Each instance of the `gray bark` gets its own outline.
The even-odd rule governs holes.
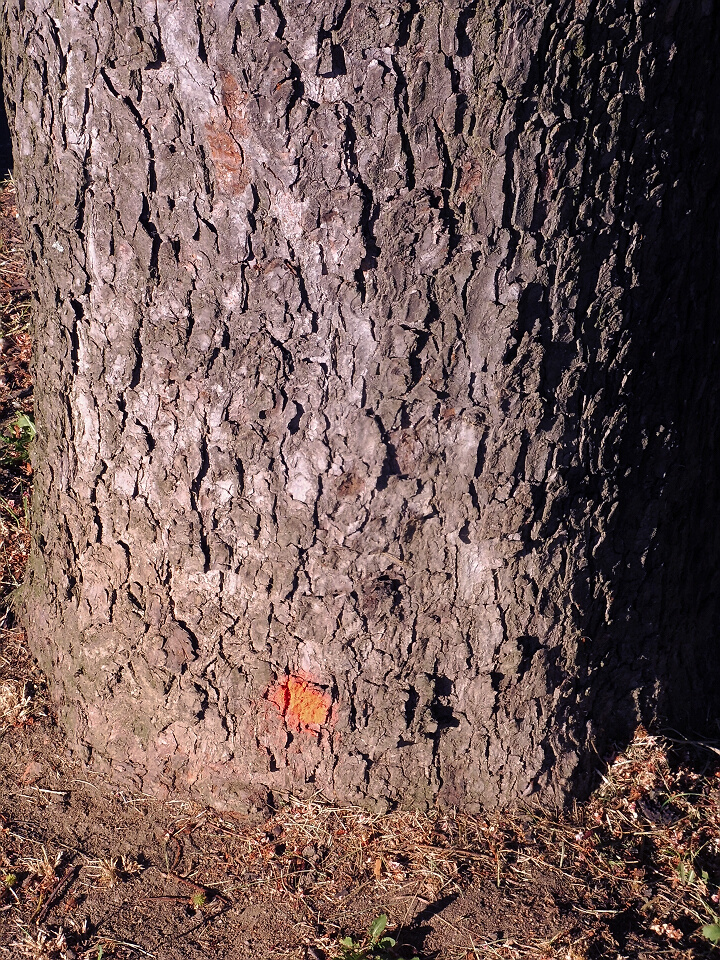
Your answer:
[[[588,785],[598,750],[659,715],[698,725],[717,704],[718,673],[712,646],[717,618],[717,339],[713,324],[718,228],[718,16],[715,3],[529,2],[303,0],[5,0],[4,70],[15,135],[16,172],[37,292],[37,445],[34,548],[21,611],[34,650],[53,679],[56,699],[72,741],[115,777],[152,792],[188,790],[221,806],[260,804],[278,790],[370,804],[493,806],[531,795],[559,801]]]

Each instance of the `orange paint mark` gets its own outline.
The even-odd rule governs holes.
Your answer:
[[[278,708],[288,728],[295,731],[303,731],[317,736],[322,725],[327,722],[331,706],[331,697],[315,684],[297,675],[290,675],[270,689],[266,695],[267,700]]]

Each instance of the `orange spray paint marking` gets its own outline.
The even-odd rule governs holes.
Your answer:
[[[331,706],[331,697],[315,684],[297,675],[291,675],[269,689],[266,698],[277,707],[289,729],[318,735],[321,727],[327,721]]]

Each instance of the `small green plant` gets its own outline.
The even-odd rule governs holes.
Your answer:
[[[207,905],[207,897],[205,893],[200,890],[192,895],[191,900],[192,905],[195,910],[200,910]]]
[[[681,882],[689,886],[699,884],[706,887],[709,877],[708,872],[702,869],[699,876],[696,872],[692,860],[688,861],[681,859],[678,865],[678,876]]]
[[[6,462],[18,461],[23,462],[28,461],[30,445],[36,436],[37,430],[32,417],[24,413],[18,413],[15,420],[10,426],[10,432],[0,437],[0,457]]]
[[[11,889],[17,885],[18,879],[16,874],[12,873],[4,874],[3,883],[6,888]]]
[[[382,913],[372,924],[366,937],[363,941],[356,941],[351,937],[345,937],[339,942],[343,953],[343,960],[388,960],[391,956],[390,952],[397,942],[389,936],[383,936],[388,922],[388,916]]]
[[[702,936],[713,944],[714,948],[720,945],[720,919],[707,902],[700,900],[703,906],[711,918],[711,922],[704,925],[701,929]]]

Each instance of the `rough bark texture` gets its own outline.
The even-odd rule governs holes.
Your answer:
[[[16,138],[16,171],[38,293],[35,545],[22,607],[34,649],[54,679],[58,704],[73,739],[117,777],[151,791],[185,788],[222,805],[261,803],[272,791],[314,792],[369,804],[492,806],[532,794],[559,800],[588,783],[598,749],[660,713],[685,724],[714,720],[718,687],[717,329],[718,181],[718,11],[715,3],[410,0],[397,4],[350,0],[5,0],[4,67]]]

